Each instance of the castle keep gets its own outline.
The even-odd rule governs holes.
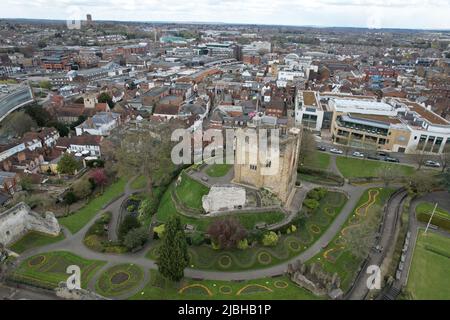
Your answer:
[[[242,164],[235,163],[234,167],[234,183],[240,184],[259,189],[264,188],[269,190],[276,195],[285,205],[295,191],[294,189],[297,178],[297,169],[301,138],[301,130],[297,128],[291,128],[284,135],[280,136],[279,149],[279,165],[276,174],[266,175],[262,174],[262,168],[258,153],[258,165]],[[243,150],[238,150],[241,146],[237,145],[236,155]],[[243,152],[249,157],[249,150],[244,150]],[[265,166],[270,167],[272,163],[268,162]]]

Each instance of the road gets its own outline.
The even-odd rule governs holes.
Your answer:
[[[32,93],[32,89],[28,86],[26,86],[18,89],[9,95],[5,96],[0,99],[0,121],[4,120],[8,114],[21,107],[33,102],[34,100]]]
[[[386,152],[390,155],[388,156],[398,159],[401,164],[410,165],[416,168],[419,167],[416,158],[413,154],[409,154],[394,152]],[[318,151],[320,152],[324,152],[333,156],[334,157],[341,156],[345,155],[340,155],[329,152],[330,149],[333,148],[339,149],[343,151],[343,146],[335,144],[330,141],[320,140],[322,141],[317,141],[317,146],[322,146],[326,147],[327,151]],[[366,157],[368,155],[368,151],[364,149],[358,148],[353,148],[353,147],[349,149],[347,156],[353,158],[362,159],[360,158],[352,156],[352,153],[356,151],[363,153]],[[427,160],[431,160],[435,161],[440,162],[439,158],[436,156],[430,155],[425,157],[424,162]],[[432,170],[441,171],[441,168],[437,168],[427,167],[423,165],[422,168],[430,169]],[[368,160],[371,161],[376,161],[378,160]],[[384,160],[379,160],[380,161]]]

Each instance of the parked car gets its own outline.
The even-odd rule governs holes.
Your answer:
[[[322,151],[326,151],[326,147],[323,146],[319,146],[318,145],[317,150]]]
[[[339,149],[335,148],[331,148],[330,151],[331,153],[338,154],[343,154],[343,151]]]
[[[439,168],[441,166],[439,162],[434,161],[430,160],[427,160],[424,165],[428,167],[432,167]]]
[[[376,153],[379,155],[377,156],[386,157],[390,157],[389,153],[381,151],[380,151]]]
[[[364,154],[360,152],[356,151],[351,154],[355,157],[362,158],[364,158]]]
[[[390,157],[388,156],[387,155],[384,159],[384,161],[391,162],[399,163],[400,162],[399,159]]]
[[[375,160],[381,160],[381,158],[377,156],[370,155],[366,157],[368,158],[366,159]]]

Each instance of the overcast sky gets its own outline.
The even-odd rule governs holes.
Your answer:
[[[71,17],[85,16],[86,13],[91,13],[94,20],[166,21],[246,23],[294,25],[341,26],[380,28],[384,27],[403,28],[450,29],[450,0],[30,0],[0,0],[0,18],[31,18],[64,19]]]

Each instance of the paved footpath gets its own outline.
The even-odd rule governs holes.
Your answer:
[[[185,271],[185,277],[200,279],[232,281],[230,280],[248,280],[274,276],[284,274],[287,269],[288,264],[299,260],[306,261],[312,258],[328,245],[328,244],[341,229],[348,217],[352,213],[364,191],[369,188],[381,187],[383,185],[377,184],[373,184],[361,186],[354,186],[346,184],[338,190],[346,193],[349,199],[340,213],[319,240],[302,253],[295,257],[278,265],[262,269],[233,272],[210,271],[187,268]],[[117,200],[98,214],[85,226],[78,232],[72,235],[67,230],[63,230],[67,237],[62,241],[42,247],[29,250],[21,255],[18,259],[18,263],[34,255],[54,251],[68,251],[87,259],[107,261],[107,265],[97,272],[87,286],[91,289],[95,288],[95,284],[102,271],[116,264],[127,264],[131,263],[141,266],[145,271],[145,281],[135,290],[125,296],[117,297],[123,299],[140,291],[149,280],[149,269],[157,269],[156,262],[145,257],[151,245],[151,241],[147,246],[137,253],[130,253],[118,255],[95,252],[84,246],[83,241],[84,235],[97,218],[105,211],[110,211],[121,206]],[[122,198],[124,199],[127,194],[131,194],[132,190],[127,186],[125,194]],[[304,188],[309,189],[320,185],[309,184]]]
[[[409,224],[408,231],[411,233],[410,238],[409,248],[406,253],[404,268],[402,272],[399,280],[395,281],[394,285],[398,288],[406,287],[408,279],[409,273],[413,257],[414,250],[417,240],[419,232],[419,228],[426,229],[426,223],[421,222],[417,220],[416,215],[416,208],[419,203],[425,201],[433,203],[439,203],[439,207],[443,208],[445,210],[450,211],[450,200],[449,193],[445,192],[434,192],[425,195],[412,201],[410,205],[409,220]],[[431,230],[428,232],[433,232],[450,238],[450,232],[441,229],[435,230]]]
[[[391,245],[395,245],[394,239],[396,232],[396,226],[398,225],[404,200],[406,196],[406,190],[393,195],[389,200],[385,210],[378,244],[381,248],[378,250],[371,250],[366,265],[369,266],[374,265],[381,266],[386,255],[389,250]],[[348,299],[353,300],[363,300],[369,292],[367,281],[370,275],[365,272],[365,270],[362,270],[355,283],[348,295]]]

